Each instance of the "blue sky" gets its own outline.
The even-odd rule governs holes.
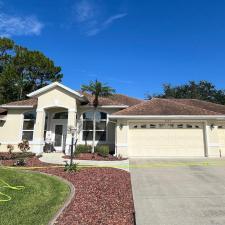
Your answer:
[[[190,80],[198,81],[202,79],[212,81],[219,88],[225,89],[224,79],[225,75],[225,0],[214,1],[210,0],[147,0],[143,1],[132,0],[31,0],[0,0],[0,36],[9,36],[19,44],[41,51],[54,60],[57,65],[61,66],[64,74],[63,83],[75,89],[79,89],[80,85],[96,78],[116,88],[117,92],[142,98],[148,93],[157,93],[162,92],[162,83],[181,84]]]

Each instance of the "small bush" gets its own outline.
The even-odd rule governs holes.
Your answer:
[[[18,159],[14,165],[17,166],[25,166],[26,164],[26,163],[25,159],[21,158],[22,159]]]
[[[22,142],[18,144],[18,148],[24,153],[30,150],[29,141],[27,140],[22,140]]]
[[[13,154],[12,153],[14,149],[14,146],[12,144],[8,144],[7,147],[7,151],[8,149],[9,154]]]
[[[35,156],[35,153],[29,152],[24,152],[26,153],[20,152],[16,152],[9,154],[11,153],[5,152],[0,152],[0,160],[11,160],[23,158],[31,158]]]
[[[77,145],[75,150],[75,154],[86,153],[91,153],[92,147],[91,145],[85,145],[79,144],[81,145]]]
[[[68,164],[66,160],[66,164],[64,168],[64,171],[69,172],[78,172],[79,171],[78,164],[79,163],[72,163],[72,165]]]
[[[100,145],[95,147],[95,152],[99,155],[103,157],[107,157],[109,154],[109,146],[107,145]]]

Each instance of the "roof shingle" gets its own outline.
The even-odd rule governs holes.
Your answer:
[[[19,101],[16,101],[5,104],[3,105],[10,106],[33,106],[33,107],[37,105],[37,100],[38,102],[37,98],[32,98],[28,99]]]
[[[173,99],[167,99],[153,98],[153,99],[146,101],[123,110],[115,113],[112,115],[223,115],[222,110],[220,112],[218,111],[213,110],[213,106],[207,109],[207,107],[203,107],[207,102],[203,104],[199,108],[198,106],[193,104],[193,105],[187,101],[177,101]],[[224,108],[225,110],[225,106],[223,106]]]

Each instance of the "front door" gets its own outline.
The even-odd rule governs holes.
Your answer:
[[[67,131],[66,128],[66,124],[55,124],[54,129],[54,146],[57,152],[58,151],[63,151],[65,146],[66,136]]]

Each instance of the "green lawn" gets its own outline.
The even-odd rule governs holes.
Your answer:
[[[8,169],[0,168],[0,178],[9,184],[13,186],[25,186],[25,189],[21,190],[12,190],[1,187],[5,185],[0,182],[0,192],[8,195],[12,197],[11,201],[7,202],[0,202],[0,225],[46,225],[62,205],[68,196],[70,192],[68,185],[56,178],[41,174],[20,171],[15,169]],[[0,199],[4,199],[4,196],[0,195]]]

